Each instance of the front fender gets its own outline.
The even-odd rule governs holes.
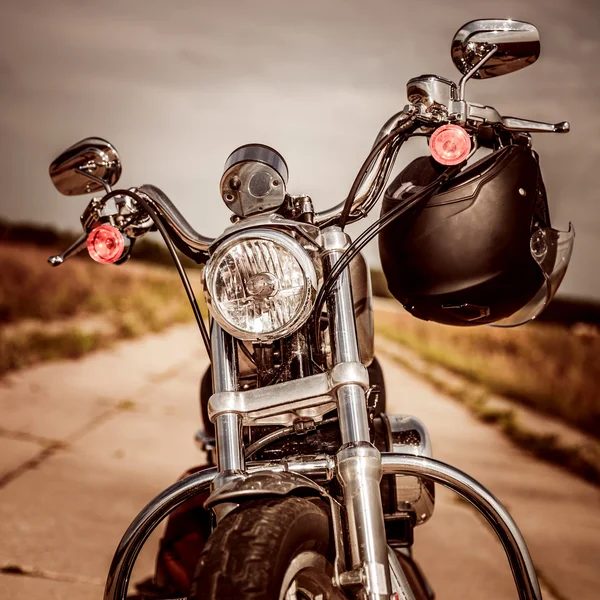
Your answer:
[[[280,472],[264,471],[244,475],[230,481],[213,491],[204,504],[204,508],[211,508],[217,504],[224,502],[231,502],[238,503],[245,500],[268,496],[285,496],[293,494],[320,496],[329,500],[329,494],[325,489],[310,479],[302,475],[290,472]]]

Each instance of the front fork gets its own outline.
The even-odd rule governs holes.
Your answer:
[[[367,406],[364,388],[355,384],[341,385],[337,391],[337,404],[342,444],[337,454],[337,476],[342,488],[347,521],[352,569],[340,576],[340,585],[364,590],[363,597],[369,600],[389,600],[391,592],[390,572],[379,483],[382,475],[381,455],[370,441]],[[360,363],[360,358],[349,269],[345,269],[340,276],[327,302],[333,365],[349,362]],[[219,472],[213,483],[213,491],[245,472],[241,415],[232,412],[218,415],[215,420],[217,448],[217,467]],[[236,355],[233,338],[213,320],[211,328],[211,339],[213,367],[213,393],[238,390]],[[326,275],[331,270],[349,243],[349,237],[336,225],[323,230],[323,262]],[[218,519],[233,507],[221,504],[216,506]]]
[[[389,599],[391,591],[390,574],[383,513],[379,486],[382,474],[381,455],[371,442],[365,393],[362,387],[352,384],[340,386],[337,391],[337,401],[342,445],[337,454],[337,476],[343,491],[343,500],[346,511],[352,570],[340,577],[342,586],[356,584],[364,589],[366,598],[373,600]],[[333,365],[346,362],[360,362],[360,358],[349,269],[344,269],[327,301]],[[324,264],[325,273],[330,272],[349,243],[349,236],[336,226],[332,226],[323,230]]]
[[[245,463],[243,439],[242,417],[239,413],[229,412],[218,415],[215,420],[215,430],[217,465],[218,473],[210,486],[213,491],[232,480],[243,475],[245,470]],[[210,336],[211,344],[213,393],[232,391],[238,391],[238,372],[237,353],[233,337],[224,331],[216,321],[211,320],[211,331]],[[225,503],[216,505],[213,509],[218,520],[234,508],[235,504]]]

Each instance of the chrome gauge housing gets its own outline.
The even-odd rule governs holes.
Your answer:
[[[277,210],[283,203],[285,199],[288,176],[288,169],[284,159],[276,150],[261,144],[248,144],[237,149],[228,157],[220,185],[223,200],[230,210],[240,217],[246,217],[257,214],[266,214]]]
[[[295,238],[281,231],[267,228],[241,231],[225,239],[212,254],[203,272],[203,280],[206,299],[211,316],[232,336],[245,341],[272,341],[288,336],[305,324],[312,310],[318,286],[320,268],[314,256]]]

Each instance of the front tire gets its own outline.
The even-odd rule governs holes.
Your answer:
[[[298,497],[254,499],[224,517],[210,537],[199,560],[191,589],[190,599],[199,600],[313,600],[321,596],[323,600],[341,600],[346,597],[332,583],[330,528],[329,517],[321,501]]]

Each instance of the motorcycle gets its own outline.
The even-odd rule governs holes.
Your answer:
[[[521,600],[541,600],[535,569],[520,531],[502,504],[482,485],[458,469],[433,459],[428,429],[416,416],[386,414],[383,377],[374,353],[373,309],[369,272],[360,250],[378,234],[383,268],[392,294],[416,317],[461,326],[486,324],[513,325],[532,319],[548,304],[566,272],[574,234],[552,229],[537,155],[531,148],[531,132],[568,132],[568,122],[553,124],[502,116],[496,109],[466,100],[467,81],[505,75],[534,63],[540,52],[539,32],[532,24],[509,20],[477,20],[460,27],[452,42],[451,55],[462,76],[458,84],[434,75],[423,75],[407,82],[408,104],[383,125],[344,202],[318,213],[310,197],[287,193],[288,166],[278,151],[258,143],[239,147],[227,159],[220,185],[222,199],[232,213],[232,225],[214,240],[195,231],[164,192],[152,185],[113,190],[121,174],[121,160],[113,145],[100,138],[86,138],[67,149],[51,164],[50,175],[56,188],[67,196],[97,193],[81,215],[83,234],[67,251],[48,260],[55,267],[85,248],[100,264],[121,264],[130,258],[137,239],[158,229],[179,272],[212,365],[200,386],[204,426],[196,438],[209,457],[209,465],[192,471],[149,502],[127,529],[115,554],[105,586],[105,600],[125,600],[134,562],[149,535],[168,516],[179,533],[167,535],[156,578],[160,584],[145,597],[205,599],[433,599],[434,593],[412,555],[413,529],[429,520],[435,505],[434,483],[458,493],[483,515],[504,546]],[[383,194],[402,143],[415,136],[427,137],[431,155],[414,160],[385,192],[381,217],[353,241],[344,227],[367,216]],[[204,266],[201,276],[210,318],[207,326],[177,252]],[[477,163],[469,162],[478,149],[485,154]]]

